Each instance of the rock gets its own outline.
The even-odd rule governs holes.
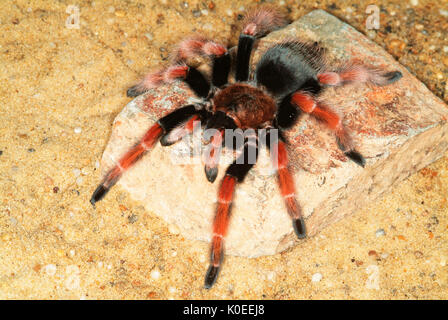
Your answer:
[[[324,96],[345,114],[344,123],[352,132],[359,150],[368,160],[364,169],[349,161],[338,149],[333,135],[314,120],[306,116],[288,133],[291,165],[295,170],[297,197],[305,216],[309,236],[313,236],[325,227],[360,209],[390,190],[403,179],[441,157],[448,147],[448,112],[444,104],[392,57],[353,28],[321,10],[316,10],[285,28],[271,34],[260,42],[253,59],[258,60],[260,52],[279,39],[295,37],[317,41],[327,48],[330,61],[344,61],[355,58],[389,70],[400,70],[404,77],[395,84],[381,88],[364,85],[352,85],[328,90]],[[207,182],[199,155],[190,159],[191,144],[182,141],[174,146],[163,148],[159,144],[120,179],[118,185],[128,191],[134,199],[141,201],[145,208],[177,227],[185,238],[209,241],[216,202],[217,188],[232,155],[226,155],[220,165],[218,179],[212,184]],[[278,253],[298,242],[293,232],[291,222],[280,196],[267,151],[262,151],[258,163],[237,190],[226,245],[226,254],[253,257]],[[136,142],[157,119],[171,110],[194,100],[189,90],[181,82],[149,92],[131,101],[115,119],[110,140],[103,155],[101,165],[103,176],[126,150]]]

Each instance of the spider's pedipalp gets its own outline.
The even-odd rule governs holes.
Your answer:
[[[206,174],[207,180],[212,183],[214,182],[217,176],[218,172],[218,168],[219,158],[222,148],[223,136],[226,130],[222,129],[221,130],[217,130],[215,134],[211,137],[209,147],[205,151],[204,161],[205,163],[204,169]]]
[[[196,128],[200,126],[201,122],[200,119],[202,118],[198,115],[193,115],[185,124],[174,128],[169,132],[165,134],[161,137],[160,142],[162,146],[169,146],[176,143],[188,134],[191,134],[195,129]]]

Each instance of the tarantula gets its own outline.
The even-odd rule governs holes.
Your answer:
[[[363,168],[366,161],[356,149],[348,131],[342,123],[342,117],[319,96],[327,86],[339,86],[357,82],[366,82],[381,86],[390,84],[400,79],[402,75],[399,71],[388,72],[356,63],[350,63],[336,71],[328,71],[324,60],[324,50],[316,43],[305,42],[295,39],[273,45],[262,55],[254,71],[249,70],[252,50],[258,38],[286,25],[286,19],[274,9],[267,7],[259,7],[246,15],[239,39],[236,56],[232,56],[225,46],[202,37],[192,37],[181,42],[174,54],[173,64],[157,72],[149,74],[138,84],[127,90],[127,96],[134,97],[150,89],[178,79],[184,81],[199,98],[201,102],[180,107],[157,121],[133,148],[128,151],[106,175],[104,179],[94,192],[90,201],[93,205],[104,197],[125,171],[135,163],[160,140],[162,146],[171,145],[193,131],[198,122],[205,124],[205,128],[215,128],[216,132],[210,139],[211,152],[205,163],[205,173],[208,180],[212,183],[218,175],[217,160],[225,131],[229,129],[265,129],[265,135],[270,137],[274,130],[278,130],[278,139],[266,139],[267,146],[275,156],[273,162],[280,190],[288,213],[292,219],[293,228],[298,238],[306,237],[306,229],[300,206],[296,200],[293,176],[288,165],[287,142],[282,132],[293,126],[301,113],[306,113],[321,121],[335,134],[338,146],[345,155]],[[205,279],[205,288],[211,288],[217,278],[224,255],[224,238],[226,234],[236,185],[242,182],[255,163],[249,159],[249,149],[254,148],[258,156],[260,136],[256,135],[254,140],[246,136],[242,147],[234,162],[228,167],[219,187],[218,200],[213,226],[210,263]],[[211,74],[209,78],[195,67],[188,63],[189,59],[199,56],[208,57],[211,62]],[[234,82],[228,83],[231,66],[235,67]]]

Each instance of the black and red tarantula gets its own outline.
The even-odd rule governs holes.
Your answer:
[[[278,139],[266,139],[267,146],[275,156],[273,163],[287,211],[292,219],[294,230],[299,239],[306,237],[306,230],[300,207],[296,199],[293,176],[288,165],[287,143],[282,132],[295,124],[300,113],[307,113],[324,123],[335,135],[339,147],[345,155],[363,168],[366,160],[357,152],[348,132],[342,122],[342,117],[320,98],[320,93],[328,86],[338,86],[356,82],[367,82],[381,86],[390,84],[400,79],[402,75],[399,71],[388,72],[354,63],[348,64],[336,71],[328,71],[324,62],[324,50],[316,43],[303,42],[297,39],[289,40],[273,45],[262,55],[253,72],[249,69],[252,50],[258,38],[286,25],[284,17],[272,8],[262,7],[249,12],[243,21],[243,29],[240,35],[236,55],[231,55],[225,46],[202,37],[193,37],[183,41],[175,52],[172,65],[157,72],[149,74],[138,84],[127,91],[127,96],[134,97],[150,89],[178,79],[184,81],[202,101],[198,103],[180,107],[157,121],[134,147],[130,149],[106,175],[104,179],[94,192],[90,201],[93,205],[104,197],[125,171],[135,163],[160,140],[163,146],[171,145],[193,130],[199,120],[207,129],[215,129],[216,133],[210,139],[212,151],[205,162],[205,173],[208,180],[213,183],[217,175],[217,156],[226,129],[264,129],[265,135],[271,137],[276,130]],[[224,255],[224,238],[227,232],[234,193],[236,185],[242,182],[255,163],[249,160],[249,148],[254,148],[257,157],[260,144],[259,134],[254,140],[245,136],[244,144],[234,162],[228,167],[219,187],[217,208],[213,226],[210,265],[205,277],[205,288],[211,288],[217,278]],[[207,76],[187,62],[197,56],[208,57],[212,63],[211,75]],[[228,83],[231,67],[235,68],[234,81]]]

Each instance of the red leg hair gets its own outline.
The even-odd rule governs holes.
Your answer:
[[[364,167],[365,161],[361,154],[354,150],[354,143],[348,131],[342,123],[342,118],[327,105],[314,99],[310,94],[303,92],[297,92],[292,95],[291,102],[305,112],[313,116],[324,123],[329,129],[333,131],[336,136],[339,148],[343,151],[345,155],[358,164]]]
[[[107,174],[103,181],[97,188],[94,192],[92,196],[90,201],[93,206],[105,196],[112,186],[116,183],[123,173],[143,156],[146,152],[150,150],[159,139],[164,131],[162,127],[157,122],[149,129],[139,143],[129,150]]]
[[[193,115],[185,124],[175,128],[170,132],[162,137],[160,141],[162,146],[168,146],[173,144],[179,141],[185,136],[192,133],[200,124],[200,116],[198,115]]]
[[[287,22],[283,15],[273,7],[267,6],[259,7],[249,12],[243,22],[243,29],[242,33],[248,35],[256,37],[261,37],[274,30],[286,25]]]
[[[286,145],[283,141],[279,140],[271,146],[272,154],[274,160],[273,163],[275,169],[276,169],[279,187],[287,209],[287,211],[293,221],[294,230],[299,239],[306,238],[306,230],[304,221],[302,215],[301,208],[297,202],[293,177],[291,172],[288,167],[288,158]]]
[[[218,172],[218,168],[219,158],[222,146],[223,137],[225,130],[223,129],[216,132],[216,134],[211,137],[210,144],[206,150],[205,157],[204,162],[205,160],[205,171],[208,181],[214,182],[217,176]]]
[[[224,252],[224,237],[226,236],[230,217],[230,210],[233,198],[235,187],[237,181],[236,177],[227,174],[223,179],[218,192],[218,204],[213,226],[213,232],[211,248],[211,258],[210,265],[205,278],[205,288],[210,289],[215,282],[217,278],[223,258]]]
[[[390,72],[386,72],[378,68],[370,67],[357,63],[353,63],[338,72],[327,72],[321,73],[317,75],[318,80],[321,84],[326,85],[334,86],[343,85],[356,82],[363,83],[368,82],[378,86],[382,86],[390,84],[399,80],[402,76],[401,72],[397,71]]]
[[[188,38],[178,44],[177,49],[174,51],[172,60],[175,62],[183,62],[188,60],[197,56],[212,56],[219,57],[225,54],[227,51],[226,47],[220,44],[200,36]]]

